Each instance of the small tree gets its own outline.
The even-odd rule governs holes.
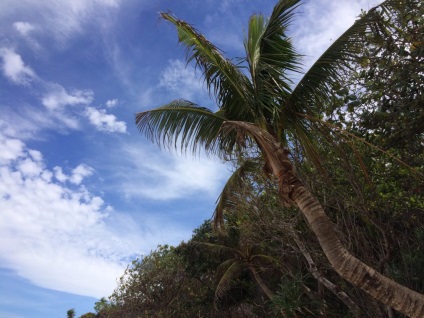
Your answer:
[[[67,318],[75,318],[75,310],[73,307],[71,310],[70,308],[67,312]]]

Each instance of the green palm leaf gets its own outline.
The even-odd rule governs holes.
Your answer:
[[[213,254],[218,255],[220,256],[225,254],[228,255],[234,255],[241,254],[239,255],[243,257],[243,256],[240,251],[231,247],[219,244],[204,242],[199,241],[195,241],[191,240],[190,243],[197,247],[203,248],[205,250]]]
[[[304,155],[323,173],[321,161],[318,150],[318,145],[323,141],[320,137],[324,134],[324,139],[329,146],[335,147],[340,140],[336,135],[328,133],[328,129],[311,122],[306,118],[319,118],[322,113],[325,106],[322,101],[328,101],[331,91],[331,84],[339,80],[341,70],[345,67],[349,67],[349,63],[355,59],[355,55],[358,51],[357,41],[360,34],[367,31],[370,25],[379,19],[379,15],[377,11],[378,6],[368,11],[369,12],[359,19],[334,42],[321,56],[313,65],[298,83],[287,100],[282,100],[285,111],[279,123],[279,136],[290,135],[299,142],[304,151]],[[386,5],[389,1],[382,3]],[[305,118],[304,114],[308,114]]]
[[[281,109],[278,104],[278,100],[285,99],[291,92],[290,85],[291,81],[287,76],[287,71],[299,72],[299,55],[295,52],[290,39],[286,34],[287,29],[293,15],[293,11],[298,7],[299,0],[284,0],[278,2],[274,9],[270,18],[266,20],[263,15],[255,15],[250,18],[249,24],[248,35],[244,42],[246,53],[246,58],[252,82],[255,99],[255,111],[256,115],[255,122],[260,124],[262,128],[275,130],[271,123],[278,121]]]
[[[235,279],[241,272],[243,268],[239,262],[235,259],[230,259],[220,264],[217,270],[217,274],[220,278],[216,288],[215,294],[215,298],[214,303],[216,308],[219,301],[231,288],[233,286]],[[221,275],[219,274],[224,273]]]
[[[227,181],[217,201],[217,203],[213,218],[215,227],[218,228],[223,225],[224,210],[227,208],[231,208],[234,204],[232,199],[235,192],[239,189],[243,187],[245,177],[250,173],[254,172],[259,170],[262,163],[257,160],[245,160],[234,172]]]
[[[224,57],[219,49],[211,43],[201,34],[189,24],[168,13],[161,13],[162,18],[172,23],[176,26],[178,32],[179,40],[186,48],[187,56],[187,63],[193,60],[196,62],[196,66],[200,68],[205,79],[206,84],[209,91],[214,93],[220,107],[225,109],[228,117],[233,118],[241,117],[247,119],[253,116],[246,107],[253,102],[247,103],[252,97],[249,80],[232,62]]]
[[[331,91],[331,83],[338,81],[340,75],[339,70],[344,66],[348,66],[349,62],[354,60],[355,56],[359,48],[357,44],[358,39],[358,35],[364,33],[371,24],[379,19],[379,15],[377,11],[378,6],[368,11],[369,12],[359,19],[336,40],[318,59],[302,78],[296,86],[287,102],[290,107],[295,107],[298,111],[301,109],[306,112],[318,114],[322,112],[321,105],[321,101],[327,100]]]
[[[245,46],[248,65],[256,95],[258,97],[257,90],[260,85],[257,81],[268,81],[271,86],[266,88],[279,93],[290,92],[290,80],[287,76],[287,71],[299,72],[299,56],[294,49],[290,39],[286,34],[287,29],[290,23],[294,11],[298,5],[299,0],[282,0],[275,6],[270,18],[266,21],[263,15],[255,15],[250,18],[248,36],[245,40]],[[276,86],[274,80],[278,80],[277,87]]]
[[[199,146],[205,149],[207,153],[211,153],[221,155],[223,151],[225,155],[235,144],[234,136],[227,135],[223,135],[220,131],[221,126],[225,119],[222,112],[215,113],[206,108],[197,105],[185,100],[176,100],[162,107],[148,111],[136,114],[136,124],[140,131],[148,138],[159,145],[169,149],[175,148],[177,150],[179,144],[181,152],[185,152],[188,148],[195,154],[200,150]]]

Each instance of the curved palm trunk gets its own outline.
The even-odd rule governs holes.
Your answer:
[[[256,141],[273,173],[277,177],[282,201],[296,205],[304,215],[312,230],[315,234],[327,258],[337,273],[347,281],[365,291],[372,297],[404,314],[414,318],[424,318],[424,295],[399,284],[378,272],[358,259],[347,250],[338,237],[334,229],[334,225],[329,218],[316,198],[306,188],[298,177],[291,162],[288,157],[288,153],[281,146],[269,133],[252,124],[241,122],[226,122],[223,129],[236,130],[249,133]]]
[[[342,243],[334,230],[334,225],[325,213],[317,199],[302,185],[298,185],[293,188],[290,194],[291,198],[303,213],[316,236],[326,256],[337,273],[349,282],[365,291],[376,299],[409,316],[417,318],[424,317],[424,295],[420,294],[401,285],[381,274],[358,259],[347,250]]]

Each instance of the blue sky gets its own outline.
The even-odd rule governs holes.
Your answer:
[[[196,1],[192,0],[166,1],[129,0],[2,0],[0,4],[0,318],[64,317],[68,309],[75,308],[78,316],[92,309],[97,298],[110,295],[128,263],[134,258],[147,253],[159,244],[176,244],[190,238],[192,230],[212,215],[215,202],[231,168],[217,160],[172,154],[161,151],[138,133],[134,123],[134,114],[183,97],[210,108],[215,108],[192,65],[185,66],[184,51],[177,43],[177,36],[173,27],[164,21],[158,22],[158,11],[169,11],[193,24],[230,57],[243,56],[243,38],[249,16],[253,13],[270,14],[275,1],[219,0]],[[341,32],[351,25],[362,8],[367,9],[377,2],[363,0],[305,1],[291,31],[294,43],[300,52],[305,55],[304,64],[308,67]]]

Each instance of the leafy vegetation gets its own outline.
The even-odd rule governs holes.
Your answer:
[[[158,109],[138,114],[137,123],[142,133],[158,143],[195,152],[202,148],[234,163],[234,173],[224,188],[212,221],[207,221],[194,231],[192,239],[176,247],[160,246],[148,255],[130,264],[112,295],[96,304],[97,317],[422,317],[424,305],[424,133],[424,5],[418,0],[388,1],[366,13],[330,47],[293,89],[286,71],[299,71],[300,61],[286,33],[298,1],[278,1],[269,20],[258,14],[251,18],[245,43],[246,51],[245,64],[235,65],[191,26],[169,14],[161,16],[176,26],[180,40],[187,50],[187,60],[194,61],[204,74],[208,88],[215,95],[219,110],[214,113],[189,101],[175,101]],[[343,259],[340,266],[340,254],[353,255]]]

